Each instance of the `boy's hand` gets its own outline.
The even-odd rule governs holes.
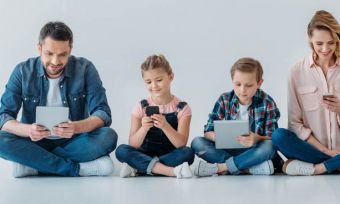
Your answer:
[[[150,117],[152,118],[154,122],[154,126],[158,128],[162,129],[168,125],[169,125],[169,124],[166,119],[164,115],[160,114],[154,114]]]
[[[141,129],[142,128],[146,131],[147,131],[152,127],[154,126],[153,121],[151,117],[146,116],[144,117],[143,117],[141,121],[142,125]]]
[[[244,146],[248,148],[251,147],[256,144],[260,141],[260,136],[252,132],[247,136],[238,136],[237,138],[237,142]]]

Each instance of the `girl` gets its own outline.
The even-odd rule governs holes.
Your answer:
[[[329,12],[320,10],[315,13],[308,26],[308,32],[309,42],[313,52],[293,66],[289,74],[288,89],[289,94],[288,107],[288,130],[283,129],[279,129],[274,132],[272,138],[274,146],[289,158],[285,163],[282,170],[289,175],[316,175],[328,172],[329,173],[340,168],[340,99],[340,50],[339,46],[340,26],[337,21]]]
[[[141,66],[142,76],[150,95],[147,99],[142,100],[133,110],[131,118],[131,126],[129,138],[129,145],[124,144],[119,146],[116,151],[116,156],[119,161],[124,163],[120,173],[120,177],[125,177],[134,176],[138,173],[151,175],[156,174],[180,178],[189,178],[193,176],[189,165],[193,163],[194,157],[194,153],[190,148],[186,146],[189,134],[189,129],[191,118],[191,110],[189,106],[171,93],[170,86],[174,76],[169,63],[163,55],[151,55]],[[154,105],[159,108],[159,114],[155,113],[147,117],[146,110],[149,106],[155,109]]]

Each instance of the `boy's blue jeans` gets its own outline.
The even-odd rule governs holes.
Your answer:
[[[90,161],[109,154],[115,149],[117,141],[117,135],[115,131],[108,127],[102,127],[91,132],[74,135],[71,139],[59,139],[55,140],[43,139],[34,143],[30,138],[20,137],[5,131],[0,131],[0,157],[4,158],[4,159],[16,162],[35,169],[44,174],[52,174],[66,176],[78,176],[79,170],[79,163]]]
[[[279,128],[274,131],[272,135],[272,141],[275,148],[284,154],[287,158],[291,159],[295,159],[315,164],[323,163],[328,173],[340,168],[340,155],[335,155],[337,156],[332,157],[320,151],[306,141],[301,140],[295,133],[287,129]]]
[[[268,160],[272,159],[275,153],[275,150],[270,140],[266,140],[259,143],[250,148],[234,149],[215,149],[215,142],[211,141],[204,137],[197,137],[191,142],[191,147],[194,151],[197,156],[210,163],[226,163],[228,170],[231,174],[238,174],[242,171]]]

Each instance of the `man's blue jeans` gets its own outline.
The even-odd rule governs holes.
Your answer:
[[[226,163],[228,170],[231,174],[237,174],[241,173],[241,171],[249,169],[251,167],[273,158],[275,151],[271,141],[269,140],[262,141],[250,148],[236,149],[215,149],[215,142],[211,141],[204,137],[197,137],[191,142],[191,147],[194,151],[197,156],[210,163]]]
[[[79,163],[90,161],[109,154],[115,149],[117,141],[117,135],[115,131],[108,127],[102,127],[91,132],[75,135],[70,139],[61,139],[53,140],[45,139],[35,142],[31,141],[30,138],[26,138],[17,136],[4,131],[0,131],[0,157],[4,158],[4,159],[16,162],[35,169],[44,174],[52,174],[66,176],[78,176],[79,170]]]
[[[332,157],[320,151],[306,141],[301,140],[295,133],[287,129],[279,128],[274,131],[272,135],[272,141],[275,148],[284,154],[287,158],[291,159],[295,159],[315,164],[323,163],[328,173],[340,168],[340,155],[335,155],[337,156]]]
[[[134,168],[140,173],[147,174],[152,174],[152,170],[155,164],[159,162],[167,166],[175,167],[185,162],[189,162],[189,165],[193,163],[194,159],[194,154],[190,147],[181,147],[173,150],[167,153],[160,155],[156,155],[152,154],[152,151],[148,150],[137,149],[129,145],[123,144],[117,148],[116,153],[117,158],[120,162],[124,162],[128,164]]]

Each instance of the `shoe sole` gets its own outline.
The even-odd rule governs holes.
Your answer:
[[[283,172],[288,175],[286,171],[288,164],[293,160],[289,159],[288,160],[284,162],[284,164],[282,168],[282,172]]]

